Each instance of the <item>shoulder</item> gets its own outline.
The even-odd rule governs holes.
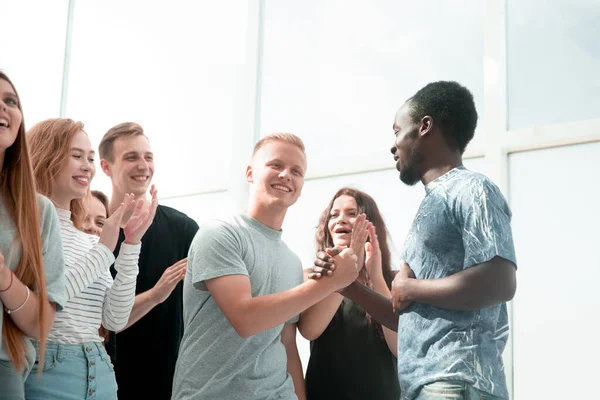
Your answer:
[[[39,222],[43,233],[44,231],[58,229],[59,222],[57,211],[53,203],[46,197],[38,193],[36,198],[40,217]]]
[[[56,215],[56,209],[53,203],[46,197],[38,193],[36,196],[38,208],[40,210],[40,214],[43,218],[48,215]]]
[[[465,169],[457,178],[455,188],[456,188],[461,199],[469,199],[480,200],[493,198],[504,199],[504,197],[496,184],[484,174]]]
[[[186,227],[196,230],[198,229],[198,224],[191,218],[186,214],[178,210],[168,206],[163,205],[159,205],[157,209],[157,215],[159,215],[167,221],[169,225],[174,225]]]
[[[239,240],[246,235],[244,235],[245,230],[243,226],[242,227],[233,215],[229,217],[219,218],[214,218],[207,221],[199,227],[198,232],[194,241],[205,240],[217,241],[227,237]]]
[[[248,232],[248,228],[241,223],[242,221],[239,220],[235,214],[230,216],[215,218],[211,219],[202,224],[199,228],[199,232],[207,232],[217,234],[224,234],[236,236],[244,236],[244,234]]]
[[[174,208],[168,206],[162,205],[158,205],[157,214],[160,214],[165,217],[171,220],[179,222],[183,222],[194,221],[186,214]]]
[[[500,212],[511,215],[510,208],[506,199],[497,185],[489,178],[483,174],[472,171],[466,170],[457,186],[458,192],[456,198],[458,202],[458,206],[461,210],[469,213],[478,210],[486,210],[485,213],[494,212]]]
[[[217,252],[231,251],[238,252],[248,247],[248,236],[245,229],[237,224],[233,218],[216,218],[205,222],[200,226],[191,243],[189,253],[194,254],[206,251],[219,251]]]

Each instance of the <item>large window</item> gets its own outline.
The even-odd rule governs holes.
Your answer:
[[[597,172],[600,168],[600,143],[580,145],[513,154],[510,158],[510,199],[514,215],[513,226],[518,266],[518,289],[514,302],[514,398],[519,399],[577,399],[590,397],[590,387],[584,382],[595,382],[598,362],[600,351],[595,345],[600,324],[597,317],[600,301],[597,295],[597,285],[600,280],[600,263],[597,252],[600,221],[598,206]]]
[[[39,121],[60,116],[60,108],[68,10],[68,0],[45,1],[41,0],[31,0],[29,1],[2,1],[0,7],[2,32],[0,42],[0,70],[6,73],[14,83],[20,95],[27,129]]]
[[[379,1],[304,1],[279,0],[265,2],[260,125],[262,135],[282,131],[290,131],[299,135],[305,140],[309,157],[309,175],[323,175],[386,167],[393,138],[392,126],[395,113],[405,100],[428,82],[439,80],[457,80],[473,92],[481,117],[483,112],[483,3],[478,1],[450,2],[434,1],[417,2]],[[478,133],[472,147],[485,136]]]
[[[127,1],[108,0],[91,2],[76,2],[74,19],[67,116],[84,121],[96,147],[105,131],[119,122],[131,121],[140,122],[151,142],[157,165],[155,180],[163,197],[167,197],[227,188],[235,117],[236,90],[239,65],[245,62],[247,7],[239,2],[198,2],[176,1],[165,3],[142,1]],[[97,184],[107,191],[108,183],[104,176],[99,176]]]
[[[600,18],[600,7],[597,0],[556,0],[551,2],[544,0],[507,0],[507,52],[509,129],[526,128],[538,125],[548,125],[600,117],[600,37],[597,29]]]

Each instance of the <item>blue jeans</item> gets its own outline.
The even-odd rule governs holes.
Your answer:
[[[481,391],[475,388],[469,383],[461,381],[437,381],[423,386],[419,394],[415,400],[504,400],[499,397]]]
[[[43,365],[39,365],[39,347],[35,346],[38,353],[34,366],[25,383],[25,394],[27,400],[44,400],[49,399],[72,400],[113,400],[117,399],[117,387],[113,365],[102,343],[88,343],[80,345],[59,344],[47,343]],[[41,368],[42,374],[38,377],[38,372]]]
[[[0,400],[24,400],[24,388],[23,373],[15,371],[11,362],[10,361],[0,360]]]

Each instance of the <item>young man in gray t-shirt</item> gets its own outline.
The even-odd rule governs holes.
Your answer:
[[[303,142],[292,134],[277,134],[265,137],[256,144],[250,164],[247,168],[246,179],[251,186],[248,206],[244,213],[208,222],[199,229],[189,250],[187,275],[184,284],[184,333],[174,376],[173,399],[294,399],[304,397],[302,372],[295,343],[296,323],[301,312],[334,292],[346,286],[357,278],[356,258],[350,249],[343,251],[336,260],[337,269],[334,277],[326,280],[303,282],[302,266],[299,259],[281,240],[281,227],[288,208],[296,202],[303,188],[306,163]]]
[[[502,358],[509,331],[506,304],[514,295],[516,288],[516,260],[510,224],[511,212],[499,189],[485,176],[465,169],[462,165],[462,154],[473,136],[477,121],[477,114],[471,93],[455,82],[433,82],[421,89],[400,108],[394,122],[395,141],[392,151],[401,180],[409,186],[421,181],[425,187],[426,195],[413,222],[402,251],[403,263],[393,283],[392,301],[397,311],[403,311],[398,324],[398,372],[403,398],[420,400],[439,399],[507,399],[508,395]]]

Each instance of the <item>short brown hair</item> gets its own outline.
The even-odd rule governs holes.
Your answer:
[[[289,133],[275,133],[269,135],[262,138],[255,144],[252,156],[254,156],[258,151],[269,143],[277,141],[288,143],[295,146],[301,150],[305,154],[305,147],[303,141],[297,136],[293,134]]]
[[[143,129],[139,124],[132,122],[126,122],[117,125],[109,129],[102,139],[99,145],[99,154],[101,159],[104,159],[110,162],[114,162],[113,145],[117,138],[135,136],[145,136]]]

